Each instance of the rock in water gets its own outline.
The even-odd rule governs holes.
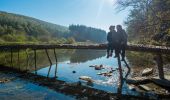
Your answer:
[[[95,70],[100,70],[104,69],[103,66],[104,65],[98,65],[100,66],[95,66]]]
[[[142,71],[142,76],[146,76],[152,74],[153,72],[153,68],[147,68]]]
[[[99,72],[101,73],[97,73],[97,75],[103,75],[109,72]]]
[[[146,91],[151,91],[151,88],[147,87],[149,86],[143,85],[139,85],[139,89],[140,88]]]
[[[97,75],[103,75],[108,77],[112,76],[112,73],[108,72],[99,72],[101,73],[97,73]]]
[[[80,76],[79,79],[89,82],[93,82],[92,78],[88,76]]]
[[[76,71],[72,71],[72,73],[76,73]]]

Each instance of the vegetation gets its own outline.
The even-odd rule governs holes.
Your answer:
[[[159,45],[170,45],[170,6],[170,1],[168,0],[118,0],[119,10],[122,10],[127,8],[131,9],[130,12],[128,19],[125,22],[126,27],[127,25],[127,31],[129,35],[131,41],[145,44],[147,43]]]
[[[71,34],[70,35],[74,37],[76,41],[84,42],[89,41],[95,42],[99,43],[107,41],[106,40],[106,32],[102,30],[93,28],[91,27],[87,27],[83,25],[70,25],[69,28]]]
[[[16,43],[14,44],[23,43],[46,43],[55,44],[62,43],[66,43],[68,44],[77,42],[81,41],[85,42],[85,41],[89,40],[93,42],[104,42],[106,33],[105,31],[99,29],[91,28],[84,26],[80,25],[71,25],[69,28],[67,27],[62,26],[50,23],[33,18],[21,15],[4,12],[0,11],[0,43],[3,44]],[[74,26],[74,30],[73,28]]]

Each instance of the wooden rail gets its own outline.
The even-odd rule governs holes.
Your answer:
[[[100,50],[105,49],[107,48],[107,44],[102,44],[86,45],[78,45],[66,44],[62,44],[60,45],[2,45],[0,46],[0,50],[12,50],[10,49],[14,50],[17,49],[15,50],[21,49],[19,50],[26,49],[40,50],[43,49],[102,49]],[[127,50],[132,51],[148,52],[158,53],[165,54],[170,54],[170,47],[162,46],[147,45],[137,44],[130,44],[127,46]]]

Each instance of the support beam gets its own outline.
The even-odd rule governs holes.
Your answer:
[[[26,56],[27,56],[27,60],[26,71],[28,70],[29,64],[29,56],[27,50],[25,50]]]
[[[37,74],[37,66],[36,62],[37,64],[36,59],[37,59],[36,48],[34,51],[34,57],[35,63],[34,61],[35,65],[35,74]]]
[[[122,67],[121,66],[120,54],[118,54],[117,61],[118,59],[118,63],[119,69],[118,67],[119,71],[119,77],[118,90],[117,90],[119,97],[118,95],[119,99],[121,99],[122,93],[123,79]]]
[[[157,54],[156,62],[157,62],[158,71],[159,77],[160,79],[164,79],[164,75],[163,66],[163,62],[162,55],[161,54]]]
[[[54,48],[54,53],[56,61],[56,65],[55,72],[55,77],[54,75],[55,79],[57,77],[56,73],[57,75],[57,69],[58,61],[55,49]]]
[[[46,54],[50,63],[50,65],[52,65],[52,61],[51,60],[48,52],[46,48],[45,50]]]

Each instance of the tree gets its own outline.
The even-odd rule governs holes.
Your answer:
[[[131,39],[135,39],[132,37],[139,37],[136,39],[140,39],[140,41],[144,40],[144,41],[148,40],[149,41],[153,39],[152,37],[153,37],[159,33],[164,33],[168,34],[170,27],[170,16],[170,1],[168,0],[117,0],[117,3],[120,11],[129,7],[131,8],[130,13],[128,18],[125,22],[125,23],[127,26],[128,33],[130,34]]]
[[[76,41],[84,42],[88,40],[91,41],[98,43],[101,43],[106,41],[106,32],[103,30],[90,27],[89,27],[82,25],[70,25],[69,27],[70,33],[73,38],[75,38]]]

